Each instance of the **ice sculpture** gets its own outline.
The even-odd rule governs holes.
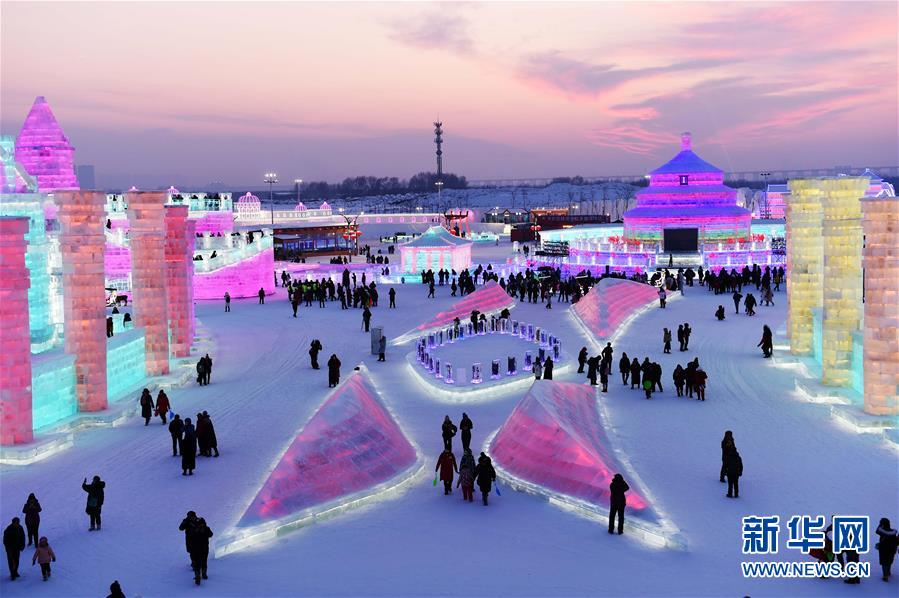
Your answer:
[[[50,192],[58,190],[79,188],[74,166],[74,149],[59,124],[44,97],[38,96],[25,120],[16,142],[15,157],[24,167],[26,171],[36,179],[39,192]]]
[[[193,293],[193,280],[194,268],[193,259],[195,240],[194,221],[188,219],[188,206],[166,206],[165,211],[165,252],[167,283],[168,319],[171,333],[170,348],[173,357],[189,357],[194,336],[195,324]]]
[[[452,269],[459,271],[466,269],[471,265],[471,241],[455,236],[441,226],[433,226],[418,237],[407,243],[400,245],[401,269],[403,273],[419,273],[427,270]]]
[[[862,177],[841,177],[821,180],[823,191],[823,230],[824,248],[822,350],[822,383],[835,386],[850,386],[852,379],[853,333],[859,330],[863,311],[862,272],[858,258],[862,254],[863,240],[861,221],[861,199],[868,187],[870,179]]]
[[[59,209],[60,235],[59,240],[63,263],[64,321],[65,351],[75,356],[76,394],[79,411],[98,411],[107,408],[107,342],[105,330],[104,259],[105,242],[104,225],[105,218],[104,207],[106,199],[104,193],[93,191],[63,191],[55,194]]]
[[[514,307],[516,303],[496,281],[490,281],[474,292],[467,295],[456,303],[448,310],[437,314],[433,319],[418,326],[417,330],[422,331],[449,325],[458,317],[463,322],[469,319],[473,310],[477,310],[482,313],[488,315],[492,312],[498,312],[506,308],[510,309]]]
[[[129,235],[131,246],[132,268],[132,289],[134,305],[134,326],[145,328],[147,374],[151,376],[163,375],[169,373],[169,338],[168,334],[167,283],[165,207],[166,193],[161,191],[129,191],[126,196],[130,229]]]
[[[356,371],[323,403],[287,449],[238,524],[239,528],[276,520],[287,522],[299,520],[313,513],[372,493],[415,465],[418,459],[416,450],[383,404],[371,382],[363,371]]]
[[[700,245],[705,242],[744,237],[748,237],[750,233],[751,212],[737,205],[736,190],[723,184],[724,171],[703,160],[693,152],[690,133],[683,133],[681,139],[681,151],[668,162],[651,172],[649,186],[638,192],[636,206],[623,214],[625,237],[632,240],[645,241],[661,241],[665,229],[673,228],[677,229],[692,228],[698,231]]]
[[[875,415],[899,415],[899,319],[899,225],[899,198],[892,196],[881,196],[862,199],[863,225],[865,240],[863,263],[865,275],[864,332],[864,410]]]
[[[29,274],[25,260],[27,246],[25,235],[29,229],[29,219],[25,217],[0,217],[0,324],[2,328],[2,339],[0,343],[0,446],[27,443],[32,440],[32,397],[29,310],[28,302]]]
[[[627,496],[628,510],[637,512],[643,520],[657,519],[637,483],[624,469],[615,456],[601,420],[593,388],[581,384],[542,380],[536,381],[497,433],[490,446],[491,456],[504,472],[544,490],[546,494],[567,496],[600,508],[609,507],[609,485],[614,474],[622,472],[632,489]]]
[[[260,288],[264,289],[267,295],[274,293],[274,258],[271,234],[258,239],[244,248],[248,257],[242,258],[239,262],[207,271],[200,271],[196,264],[213,264],[211,260],[195,263],[194,282],[194,299],[221,299],[227,291],[233,298],[244,297],[256,297]]]
[[[37,192],[38,188],[36,180],[28,174],[23,165],[15,160],[15,138],[4,134],[0,138],[0,162],[2,166],[0,170],[0,193],[28,193]]]
[[[790,192],[786,209],[787,281],[788,314],[787,324],[792,354],[808,355],[813,352],[813,310],[822,307],[823,270],[822,201],[823,191],[818,181],[813,179],[795,179],[788,182]]]
[[[625,279],[611,278],[603,278],[591,290],[572,307],[573,312],[597,339],[606,339],[612,336],[621,325],[641,309],[657,300],[657,289],[653,286]]]

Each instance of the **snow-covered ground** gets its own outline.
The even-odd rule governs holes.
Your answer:
[[[749,580],[741,577],[740,517],[750,514],[861,514],[898,520],[897,454],[876,435],[857,434],[835,424],[827,407],[794,399],[792,370],[778,369],[755,348],[764,322],[776,330],[785,319],[785,294],[777,293],[775,307],[759,307],[757,317],[733,316],[729,296],[715,297],[698,285],[665,310],[653,309],[633,322],[615,345],[615,355],[650,356],[663,365],[665,391],[648,401],[613,378],[609,394],[598,395],[610,424],[609,437],[626,454],[656,502],[687,539],[687,552],[653,550],[627,536],[609,536],[602,526],[559,509],[536,497],[506,489],[487,506],[463,503],[458,493],[446,498],[428,474],[400,496],[307,527],[267,545],[210,561],[209,581],[195,588],[178,524],[188,509],[203,515],[218,536],[239,520],[284,450],[329,392],[325,370],[311,371],[306,350],[314,337],[323,341],[322,362],[337,352],[346,375],[356,363],[365,361],[382,396],[432,467],[441,449],[440,423],[448,413],[457,423],[464,409],[474,421],[473,447],[478,449],[503,422],[527,390],[518,388],[493,401],[455,406],[437,401],[412,380],[404,355],[413,345],[388,349],[387,363],[377,363],[357,310],[341,311],[338,306],[302,308],[295,320],[282,290],[260,307],[255,300],[236,300],[227,315],[218,302],[200,303],[196,313],[216,337],[212,385],[173,390],[170,395],[175,411],[185,416],[208,410],[216,426],[221,458],[199,460],[195,476],[183,478],[166,429],[156,420],[147,428],[138,417],[125,426],[78,432],[72,449],[31,466],[1,468],[0,514],[6,521],[19,514],[28,492],[35,492],[43,505],[41,534],[48,536],[58,558],[51,581],[43,583],[26,550],[18,581],[0,580],[2,596],[102,596],[117,578],[128,596],[315,596],[524,595],[529,596],[666,595],[895,596],[898,581],[880,582],[875,552],[865,556],[875,576],[855,588],[834,580]],[[424,285],[398,285],[397,309],[374,308],[373,322],[393,338],[452,305],[448,287],[437,287],[438,299],[427,299]],[[515,309],[514,317],[553,330],[571,355],[586,343],[563,303],[550,310],[524,302]],[[721,436],[732,429],[746,467],[739,500],[728,500],[718,478]],[[710,377],[706,402],[675,398],[670,379],[673,364],[697,357]],[[102,532],[88,534],[81,480],[98,474],[107,482]],[[690,352],[662,355],[661,330],[688,321],[694,329]],[[716,322],[712,313],[719,302],[729,309],[726,322]],[[782,536],[780,560],[803,560],[799,552],[784,550]],[[572,371],[557,374],[557,380],[582,380]]]

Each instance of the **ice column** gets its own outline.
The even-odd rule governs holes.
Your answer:
[[[859,329],[863,313],[862,294],[862,274],[859,259],[862,253],[863,239],[861,220],[861,199],[868,187],[869,179],[860,177],[823,178],[820,182],[823,192],[823,224],[824,258],[822,342],[822,384],[837,386],[850,386],[852,377],[853,333]]]
[[[32,440],[32,404],[30,334],[28,292],[30,281],[25,259],[27,244],[24,238],[29,229],[29,219],[25,217],[0,217],[0,322],[2,326],[2,337],[0,341],[0,444],[7,445],[27,443]]]
[[[161,191],[131,191],[126,194],[130,231],[132,270],[132,284],[135,326],[145,328],[146,364],[147,374],[151,376],[166,375],[169,371],[169,342],[168,333],[166,241],[165,209],[166,193]]]
[[[899,282],[899,197],[873,197],[862,199],[863,225],[865,240],[863,263],[865,274],[864,334],[864,408],[867,413],[878,415],[899,415],[899,398],[896,393],[899,386]]]
[[[188,219],[188,206],[166,206],[165,211],[165,252],[167,283],[168,318],[171,335],[170,348],[173,357],[189,357],[195,329],[193,293],[193,256],[195,233],[195,222]]]
[[[813,309],[820,307],[822,299],[823,243],[821,232],[822,228],[822,190],[818,181],[813,179],[795,179],[787,182],[791,193],[787,204],[786,215],[787,264],[788,330],[791,352],[795,354],[811,354],[813,338]]]
[[[107,408],[107,352],[104,275],[105,237],[104,230],[106,197],[104,193],[93,191],[63,191],[55,194],[59,209],[58,216],[60,224],[60,246],[63,268],[65,351],[75,356],[76,394],[79,411],[98,411]]]

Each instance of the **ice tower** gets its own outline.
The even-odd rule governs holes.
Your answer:
[[[74,166],[74,149],[59,124],[44,97],[39,95],[35,100],[16,141],[15,150],[15,159],[24,166],[25,170],[37,180],[38,190],[42,192],[79,188]]]

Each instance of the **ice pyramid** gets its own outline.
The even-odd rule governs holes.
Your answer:
[[[301,525],[305,519],[392,488],[402,481],[404,473],[411,473],[419,459],[418,453],[382,402],[364,369],[352,373],[324,402],[291,443],[237,525],[240,529],[274,522],[271,528]]]
[[[504,472],[540,488],[546,495],[565,495],[603,509],[609,506],[609,485],[615,473],[622,473],[631,487],[626,499],[629,510],[653,516],[647,500],[614,455],[601,420],[593,388],[582,384],[542,380],[536,381],[497,433],[491,444],[491,456]]]
[[[74,167],[74,148],[70,143],[43,96],[37,96],[16,140],[15,155],[16,161],[22,164],[26,171],[36,179],[40,193],[63,189],[79,189]]]
[[[613,335],[622,324],[637,313],[640,309],[658,299],[658,289],[651,285],[624,279],[612,278],[603,278],[593,288],[572,307],[573,312],[593,335],[601,339],[606,339]]]
[[[431,320],[418,326],[417,330],[422,331],[445,326],[452,324],[456,316],[462,321],[469,320],[472,310],[477,310],[485,314],[493,312],[498,312],[505,308],[513,308],[516,301],[495,281],[490,281],[479,289],[456,302],[449,310],[439,313]]]

